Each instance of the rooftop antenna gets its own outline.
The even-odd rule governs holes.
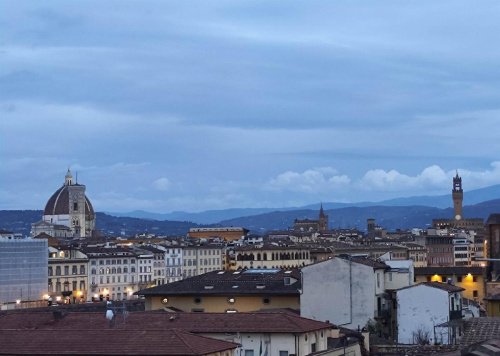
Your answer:
[[[78,184],[78,171],[75,172],[76,176],[76,184]]]

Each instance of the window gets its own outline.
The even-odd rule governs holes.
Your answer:
[[[311,353],[317,352],[316,351],[316,343],[312,343],[311,346]]]
[[[64,273],[65,275],[69,275],[69,266],[64,266]]]
[[[477,282],[477,276],[473,276],[473,282]]]
[[[197,297],[194,298],[194,303],[196,304],[200,304],[201,302],[201,298]]]
[[[473,297],[476,298],[478,297],[478,292],[479,291],[475,290],[473,292]]]
[[[53,271],[52,267],[48,267],[48,275],[51,276],[53,275]]]
[[[77,281],[73,281],[72,284],[72,289],[73,291],[77,290]]]
[[[289,355],[288,351],[281,351],[280,349],[279,354],[279,356],[287,356]]]
[[[270,304],[270,298],[263,298],[263,304]]]
[[[461,284],[462,280],[462,276],[457,276],[457,282],[460,282]]]
[[[77,274],[77,266],[72,266],[72,274],[75,275]]]
[[[254,350],[248,350],[248,349],[244,351],[244,356],[254,356]]]
[[[78,210],[78,204],[79,203],[75,202],[73,204],[73,210],[76,211]]]
[[[56,276],[60,276],[61,274],[61,268],[62,267],[58,266],[56,268]]]
[[[86,273],[85,269],[85,265],[80,265],[80,274],[85,274]]]

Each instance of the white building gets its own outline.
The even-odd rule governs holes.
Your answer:
[[[183,265],[183,252],[181,246],[167,246],[165,250],[165,282],[168,283],[174,282],[183,279],[183,275],[182,271]]]
[[[113,247],[106,248],[102,247],[88,247],[81,250],[89,257],[89,274],[88,278],[90,285],[87,300],[101,300],[106,299],[115,300],[130,299],[135,298],[132,294],[142,288],[139,284],[138,259],[135,253],[131,250],[123,248]]]
[[[302,267],[302,293],[300,298],[301,316],[324,321],[328,320],[337,325],[352,329],[364,328],[367,323],[381,313],[386,307],[383,295],[385,291],[385,278],[384,274],[389,268],[386,264],[362,257],[341,258],[337,257],[325,261]]]
[[[450,321],[457,320],[462,318],[462,300],[461,293],[464,289],[447,283],[431,282],[427,282],[407,287],[396,291],[397,311],[397,337],[398,343],[407,344],[415,344],[425,342],[432,344],[436,343],[443,344],[450,344],[455,342],[459,335],[458,326],[454,326]]]

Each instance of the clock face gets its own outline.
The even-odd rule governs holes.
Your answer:
[[[461,215],[457,214],[455,217],[455,220],[460,220],[461,219]]]

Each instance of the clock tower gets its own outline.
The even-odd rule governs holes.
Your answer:
[[[463,218],[462,211],[463,197],[462,180],[459,176],[457,171],[456,175],[453,179],[453,184],[452,195],[454,210],[454,216],[455,220],[460,220]]]

